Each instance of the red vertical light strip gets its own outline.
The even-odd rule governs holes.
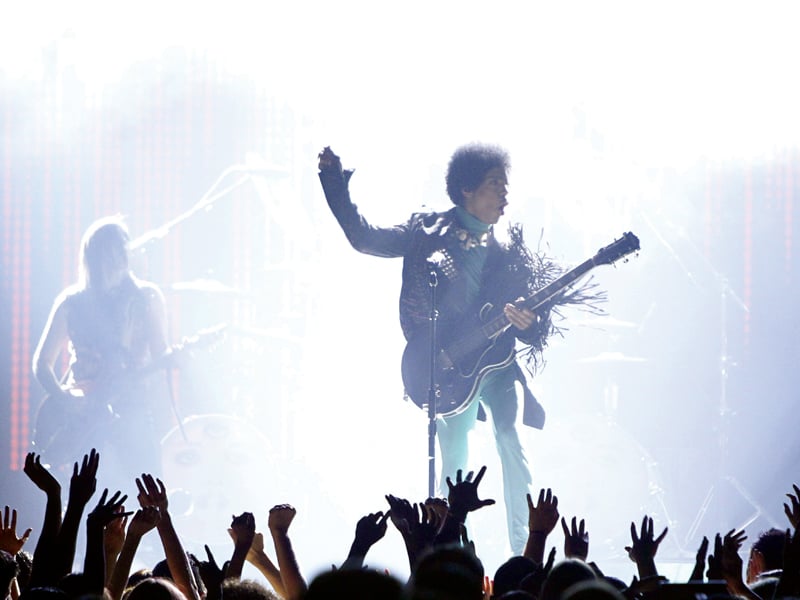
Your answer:
[[[745,186],[744,227],[743,274],[743,299],[745,306],[751,306],[752,296],[752,256],[753,216],[752,169],[750,165],[745,165]],[[743,331],[744,344],[745,348],[749,345],[751,328],[751,313],[747,310],[744,314]]]
[[[2,225],[3,236],[2,237],[2,244],[3,250],[2,254],[3,268],[4,273],[10,273],[11,239],[11,235],[10,226],[12,217],[11,212],[11,193],[10,189],[11,183],[11,136],[4,136],[5,141],[2,154],[5,158],[3,165],[3,183],[0,187],[2,190],[2,212],[3,216]],[[2,116],[4,131],[11,131],[11,125],[10,110],[5,105]],[[13,464],[9,458],[9,467],[13,469]],[[13,406],[13,395],[9,389],[11,396],[11,401]],[[10,441],[10,430],[7,437]],[[14,407],[9,407],[12,412]],[[9,456],[10,454],[10,442],[9,444]],[[7,282],[9,288],[11,287]]]
[[[798,163],[798,150],[795,148],[791,150],[787,171],[786,190],[784,208],[784,271],[787,284],[791,283],[792,261],[793,213],[793,203],[794,173]]]

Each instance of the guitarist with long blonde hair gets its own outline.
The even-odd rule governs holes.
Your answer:
[[[48,395],[38,411],[33,449],[54,467],[69,465],[89,448],[96,447],[117,467],[119,479],[130,486],[141,472],[160,473],[159,429],[165,425],[159,411],[166,401],[164,378],[152,373],[145,377],[133,377],[135,373],[168,352],[165,302],[162,292],[155,284],[137,278],[131,271],[129,260],[129,234],[121,218],[111,217],[97,220],[89,226],[81,241],[78,281],[60,293],[54,303],[33,357],[33,373]],[[58,372],[64,356],[68,356],[68,366],[64,374]]]

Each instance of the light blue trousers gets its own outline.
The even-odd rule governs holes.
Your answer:
[[[441,474],[440,489],[445,498],[448,494],[447,475],[455,482],[457,469],[461,469],[464,476],[471,470],[477,472],[482,464],[469,464],[468,434],[477,420],[479,401],[485,408],[492,421],[493,431],[502,469],[504,497],[510,546],[515,556],[523,553],[528,533],[528,509],[526,495],[530,490],[531,477],[526,457],[516,427],[517,410],[522,401],[522,392],[517,392],[515,367],[511,366],[488,374],[481,383],[475,401],[461,414],[437,419],[437,434],[441,455]]]

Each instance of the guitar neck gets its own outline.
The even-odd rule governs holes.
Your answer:
[[[531,310],[534,310],[566,288],[572,285],[580,278],[596,266],[594,258],[590,258],[531,295],[522,301],[521,305]],[[510,321],[503,311],[498,316],[484,324],[482,328],[486,336],[490,339],[503,332],[510,325]]]

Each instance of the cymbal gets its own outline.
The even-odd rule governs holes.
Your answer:
[[[592,357],[588,357],[577,360],[580,363],[638,363],[647,362],[648,359],[642,357],[628,356],[616,351],[610,352],[606,351]]]
[[[177,291],[181,291],[198,292],[216,294],[241,295],[244,293],[240,290],[225,284],[217,280],[201,278],[198,279],[176,282],[168,286],[170,290]]]

